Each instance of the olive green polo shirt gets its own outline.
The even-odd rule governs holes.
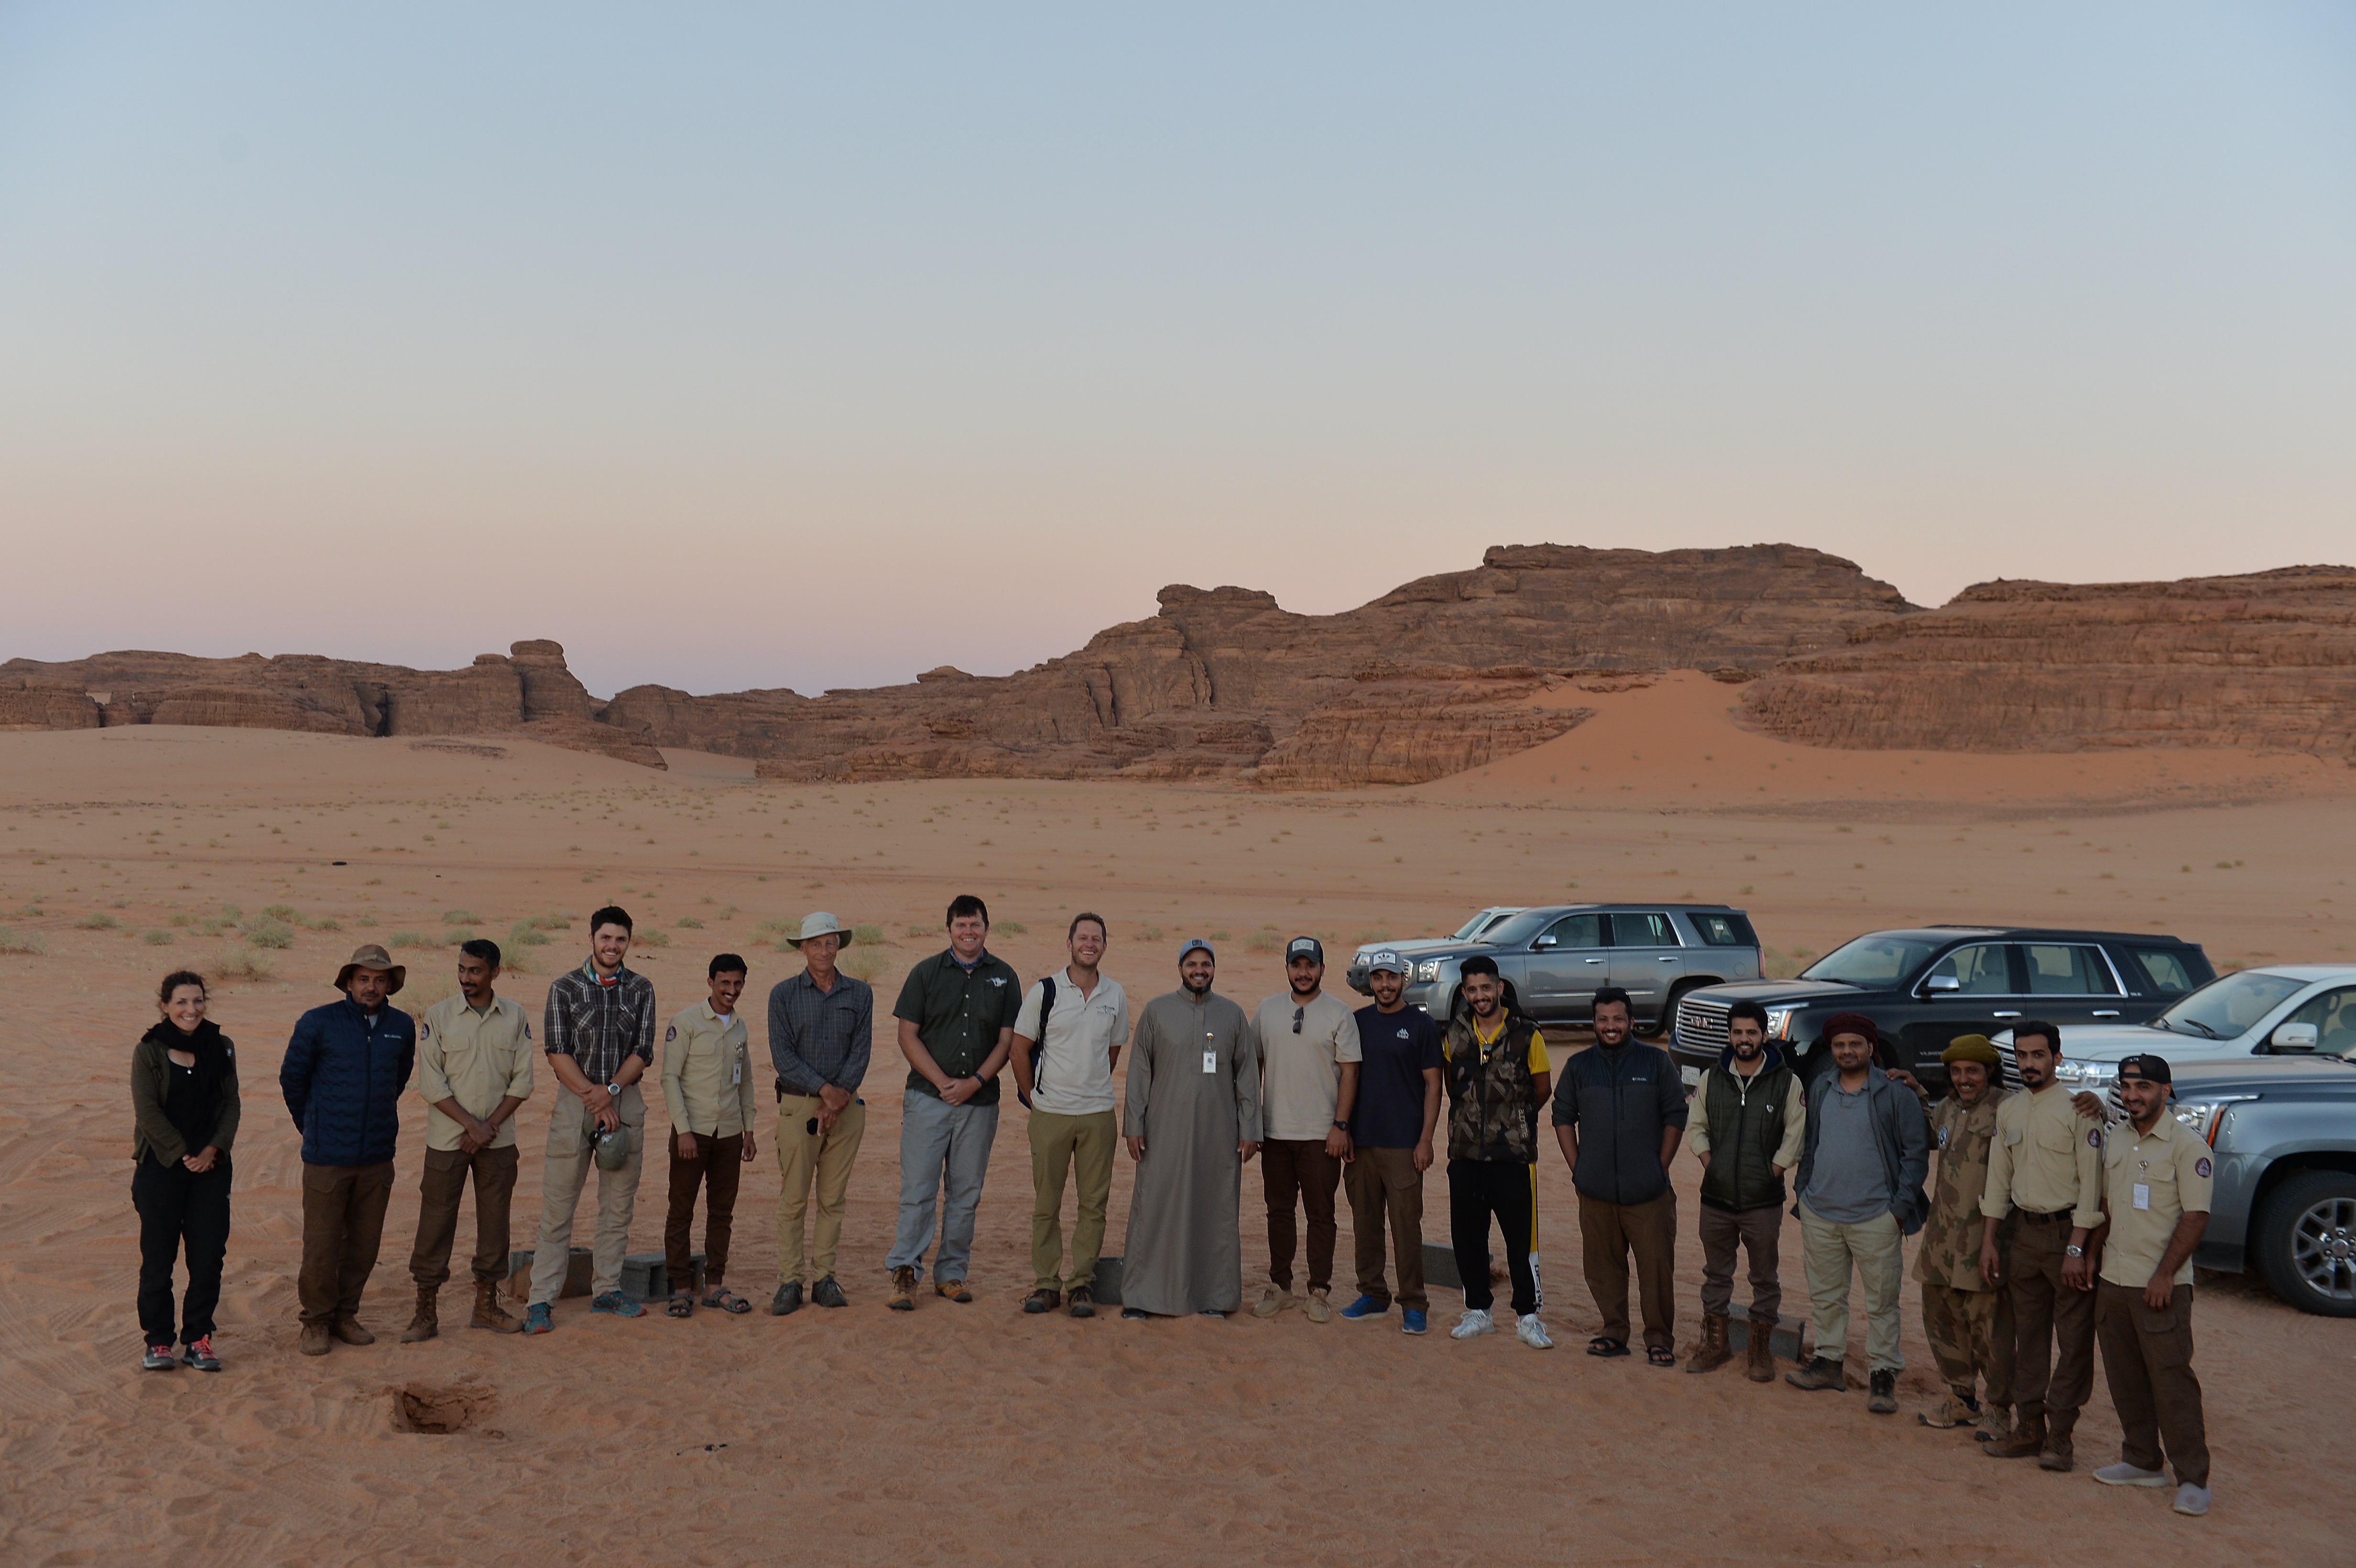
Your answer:
[[[996,1045],[1000,1032],[1015,1025],[1023,992],[1012,967],[985,950],[969,973],[947,950],[915,965],[904,984],[893,1016],[915,1024],[920,1039],[944,1072],[953,1078],[974,1076]],[[967,1104],[996,1104],[1000,1098],[1001,1085],[993,1075]],[[940,1091],[912,1068],[906,1087],[937,1098]]]

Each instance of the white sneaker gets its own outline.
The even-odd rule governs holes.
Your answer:
[[[1485,1309],[1467,1309],[1451,1331],[1451,1338],[1462,1340],[1495,1333],[1495,1328],[1491,1313]]]
[[[2166,1484],[2167,1477],[2161,1470],[2142,1468],[2122,1461],[2093,1471],[2093,1478],[2099,1483],[2113,1486],[2144,1488],[2159,1488]]]
[[[1526,1346],[1544,1350],[1554,1347],[1540,1318],[1534,1313],[1522,1316],[1517,1319],[1517,1337]]]
[[[2211,1506],[2211,1495],[2208,1488],[2187,1484],[2179,1487],[2173,1506],[2173,1512],[2193,1517],[2205,1516]]]

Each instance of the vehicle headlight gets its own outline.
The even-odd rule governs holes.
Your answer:
[[[2072,1083],[2090,1088],[2109,1083],[2119,1075],[2117,1064],[2110,1062],[2072,1061],[2066,1059],[2056,1064],[2055,1076],[2057,1083]]]
[[[2258,1094],[2223,1095],[2199,1101],[2177,1103],[2172,1108],[2176,1118],[2203,1142],[2213,1147],[2233,1105],[2239,1103],[2258,1099]]]
[[[1428,959],[1417,964],[1415,971],[1415,979],[1420,983],[1429,983],[1438,979],[1441,966],[1441,961],[1437,959]]]
[[[1796,1007],[1767,1008],[1766,1035],[1770,1040],[1789,1040],[1793,1019],[1800,1009]]]

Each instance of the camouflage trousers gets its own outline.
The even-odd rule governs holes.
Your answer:
[[[1966,1291],[1925,1282],[1922,1284],[1922,1307],[1926,1338],[1943,1379],[1962,1397],[1971,1398],[1978,1380],[1985,1379],[1987,1401],[1995,1405],[2010,1405],[2015,1339],[2008,1291]]]

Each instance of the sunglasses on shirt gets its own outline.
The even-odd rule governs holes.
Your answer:
[[[1302,1032],[1305,1011],[1305,1007],[1296,1007],[1292,1020],[1291,1032],[1298,1034]]]

